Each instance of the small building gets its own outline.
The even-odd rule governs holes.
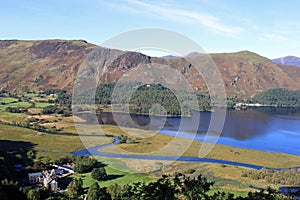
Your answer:
[[[37,172],[33,173],[28,173],[28,175],[29,183],[32,184],[43,183],[43,173],[41,172]]]
[[[29,173],[28,175],[29,183],[32,184],[42,184],[46,187],[50,187],[50,188],[52,192],[56,192],[58,188],[58,185],[56,179],[57,177],[56,172],[53,168],[51,171],[48,171],[46,170],[42,172]]]
[[[58,184],[56,180],[56,173],[55,169],[50,170],[52,171],[45,171],[41,172],[43,173],[43,183],[45,187],[49,187],[52,192],[57,192],[58,188]]]
[[[53,169],[49,170],[45,170],[41,172],[29,173],[28,174],[29,184],[33,185],[36,184],[39,186],[43,185],[45,188],[49,188],[51,192],[56,192],[59,190],[60,190],[58,186],[58,181],[63,178],[70,175],[75,173],[72,169],[65,166],[54,165],[50,165],[50,168],[48,165],[48,169],[51,168]]]
[[[58,182],[56,180],[52,180],[49,184],[51,192],[57,192],[58,190]]]

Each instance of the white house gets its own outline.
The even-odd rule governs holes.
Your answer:
[[[43,181],[43,176],[42,172],[37,172],[33,173],[28,173],[29,183],[31,184],[42,183]]]

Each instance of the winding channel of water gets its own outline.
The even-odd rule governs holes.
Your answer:
[[[109,146],[117,145],[120,139],[120,138],[116,136],[111,136],[115,140],[111,143],[109,143],[93,147],[88,149],[76,151],[77,152],[72,152],[73,155],[82,156],[101,156],[115,158],[127,158],[134,159],[155,160],[173,161],[194,162],[202,162],[209,163],[222,164],[234,166],[244,167],[259,170],[264,168],[270,170],[294,169],[300,169],[300,165],[294,168],[266,168],[263,166],[244,163],[239,162],[235,162],[224,160],[215,159],[209,158],[203,158],[195,157],[183,156],[179,157],[175,156],[162,156],[142,155],[130,154],[126,154],[108,153],[99,151],[99,150]]]

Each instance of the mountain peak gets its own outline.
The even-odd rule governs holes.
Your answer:
[[[300,58],[295,56],[287,56],[283,57],[274,59],[272,59],[273,62],[280,65],[290,65],[300,67]]]

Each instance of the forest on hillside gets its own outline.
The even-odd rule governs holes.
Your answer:
[[[256,95],[252,98],[247,101],[250,103],[258,103],[266,105],[276,106],[283,107],[300,107],[300,90],[291,90],[283,88],[275,88],[260,93]]]

